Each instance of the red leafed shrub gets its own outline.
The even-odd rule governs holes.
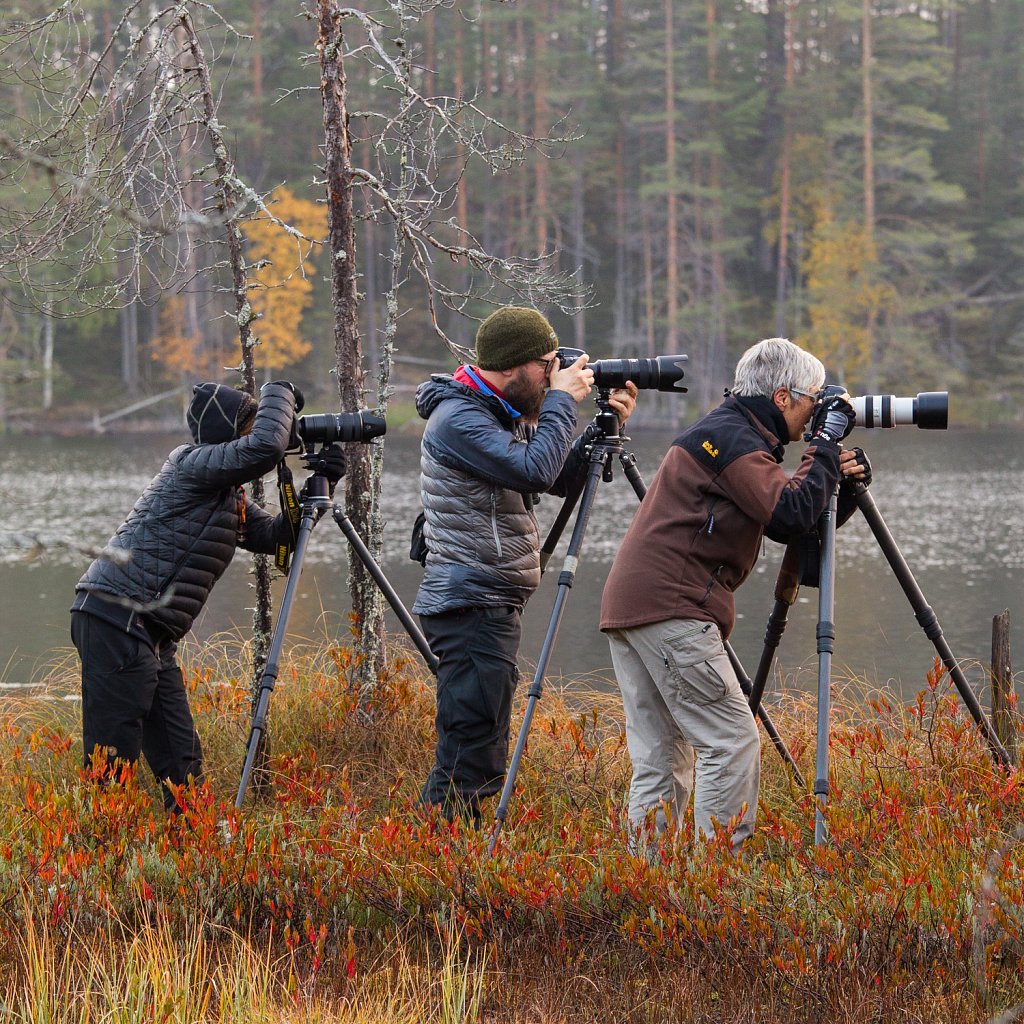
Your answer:
[[[346,679],[352,656],[334,648],[293,664],[273,696],[268,793],[238,814],[232,806],[249,721],[243,683],[217,683],[211,666],[195,670],[190,681],[200,730],[211,753],[205,784],[180,791],[185,813],[168,820],[145,765],[116,782],[80,768],[74,735],[56,724],[27,724],[14,713],[0,724],[0,892],[7,930],[25,913],[81,929],[100,928],[116,914],[120,922],[205,920],[282,943],[294,967],[316,975],[330,962],[342,980],[356,977],[364,943],[390,935],[435,934],[439,922],[455,921],[463,938],[498,959],[528,946],[552,966],[596,955],[699,972],[710,988],[740,984],[781,994],[807,1012],[856,989],[877,1006],[966,1001],[978,1013],[1024,1000],[1024,841],[1024,788],[1017,773],[997,768],[937,668],[918,697],[906,705],[890,696],[838,697],[832,726],[827,844],[814,845],[814,799],[795,788],[768,744],[763,755],[764,782],[756,836],[740,853],[730,850],[727,823],[713,842],[696,845],[687,814],[666,838],[632,835],[622,809],[630,775],[620,710],[610,697],[545,697],[495,856],[488,856],[488,835],[416,808],[416,792],[432,758],[432,685],[401,660],[381,682],[369,706],[361,705]],[[772,713],[808,779],[813,777],[814,709],[808,701],[789,697]]]

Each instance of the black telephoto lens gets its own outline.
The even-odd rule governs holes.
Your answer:
[[[627,381],[632,381],[639,390],[656,390],[664,392],[687,392],[687,387],[681,383],[684,376],[684,364],[689,358],[685,355],[665,355],[651,358],[607,359],[588,362],[588,366],[594,373],[596,385],[600,388],[624,387]],[[585,354],[582,349],[565,347],[557,349],[557,356],[562,367],[569,365]]]
[[[687,359],[687,355],[664,355],[650,358],[612,359],[599,360],[588,365],[594,370],[595,381],[599,387],[622,387],[630,380],[641,390],[655,390],[663,392],[687,392],[687,387],[681,383],[684,376],[683,364]]]
[[[386,433],[386,423],[383,417],[366,411],[347,413],[307,415],[298,418],[298,434],[305,442],[329,444],[335,441],[366,443]]]

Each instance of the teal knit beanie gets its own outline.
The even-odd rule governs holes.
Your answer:
[[[546,318],[534,309],[510,306],[496,310],[480,325],[476,337],[477,364],[480,369],[494,371],[504,370],[524,364],[533,359],[539,359],[558,347],[557,335]]]

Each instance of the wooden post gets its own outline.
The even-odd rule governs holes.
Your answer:
[[[1017,765],[1019,730],[1011,660],[1009,611],[1005,610],[994,617],[992,622],[991,689],[991,707],[994,730],[1010,756],[1011,762]]]

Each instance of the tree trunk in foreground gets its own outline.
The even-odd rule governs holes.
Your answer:
[[[343,56],[342,13],[335,0],[318,0],[318,48],[320,62],[324,128],[328,217],[328,242],[338,384],[341,409],[348,413],[362,408],[365,391],[359,328],[353,204],[353,170],[347,106],[347,87]],[[351,557],[349,581],[352,606],[357,622],[357,667],[354,682],[365,694],[374,684],[384,665],[382,597],[371,576],[357,558]],[[370,536],[374,500],[379,488],[372,479],[369,446],[351,442],[346,447],[345,505],[348,517],[369,548],[374,549],[374,538]]]

